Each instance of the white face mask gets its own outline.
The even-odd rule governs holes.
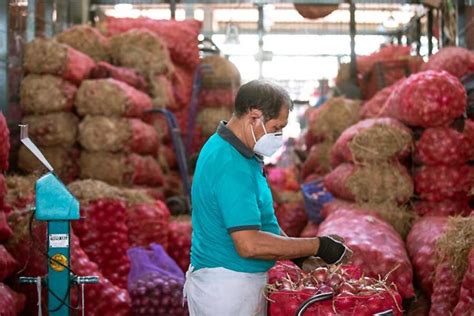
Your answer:
[[[252,125],[251,128],[252,134],[255,144],[253,150],[255,153],[263,156],[270,157],[277,152],[279,148],[283,147],[283,135],[281,132],[273,133],[269,133],[268,134],[262,121],[262,126],[264,130],[265,134],[257,141],[255,135]]]

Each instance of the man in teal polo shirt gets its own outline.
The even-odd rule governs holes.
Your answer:
[[[233,116],[228,123],[221,122],[216,132],[203,147],[199,156],[193,180],[192,193],[193,212],[192,217],[193,230],[191,256],[191,265],[187,275],[185,291],[188,301],[190,315],[207,316],[237,316],[266,315],[266,303],[263,293],[267,280],[267,272],[274,264],[276,260],[293,259],[300,263],[309,258],[318,257],[330,264],[338,263],[344,260],[350,252],[338,237],[290,238],[281,231],[274,213],[272,196],[263,169],[263,156],[271,156],[282,144],[282,129],[286,126],[289,112],[292,108],[292,101],[285,90],[267,81],[256,80],[243,85],[239,90],[236,97]]]

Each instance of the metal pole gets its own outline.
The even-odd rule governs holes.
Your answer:
[[[27,13],[27,24],[26,37],[26,41],[29,42],[33,40],[35,36],[36,22],[35,24],[36,12],[36,0],[28,0]]]
[[[8,34],[9,26],[9,0],[0,0],[0,109],[6,117],[8,114],[9,96],[8,85],[8,70],[9,58],[8,54],[9,38]]]
[[[170,5],[171,19],[175,20],[173,19],[177,18],[175,17],[176,13],[176,0],[170,0]]]
[[[45,2],[45,35],[48,37],[52,37],[54,33],[53,32],[53,28],[54,20],[53,22],[54,6],[54,0],[44,0]]]
[[[417,56],[420,56],[421,44],[421,22],[419,16],[416,20],[416,26],[415,24],[416,30],[416,50]]]
[[[433,10],[431,9],[429,9],[427,15],[428,21],[427,25],[428,31],[427,29],[428,47],[428,56],[431,56],[433,51]]]
[[[353,1],[351,1],[350,4],[350,47],[351,61],[350,65],[351,75],[351,79],[355,81],[357,77],[357,66],[356,62],[355,41],[356,31],[355,10],[355,5]]]
[[[263,77],[263,52],[264,54],[263,47],[264,43],[263,39],[264,35],[264,13],[263,6],[262,4],[258,4],[257,9],[258,7],[258,33],[259,43],[258,41],[259,49],[259,57],[258,61],[259,65],[259,78],[262,79]]]
[[[457,16],[457,46],[464,47],[466,47],[466,30],[467,32],[466,23],[466,18],[465,11],[466,9],[464,0],[457,0],[456,10]]]

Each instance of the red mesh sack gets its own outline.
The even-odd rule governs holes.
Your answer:
[[[16,292],[9,288],[6,284],[0,283],[0,311],[2,316],[13,316],[20,315],[24,308],[25,304],[25,296]]]
[[[78,276],[99,276],[99,284],[91,284],[85,286],[85,314],[92,316],[130,316],[131,301],[127,290],[116,286],[104,276],[96,263],[90,260],[90,258],[82,248],[78,239],[73,233],[71,245],[71,268]],[[73,301],[73,305],[78,303],[74,299],[77,295],[72,295]]]
[[[301,172],[301,178],[306,180],[308,176],[315,174],[321,176],[325,175],[331,170],[330,161],[330,152],[333,144],[330,142],[323,142],[311,146],[309,153],[306,159],[302,165]]]
[[[409,200],[413,193],[413,185],[411,177],[405,167],[399,164],[384,163],[362,166],[358,166],[348,163],[343,163],[335,169],[324,178],[324,185],[328,191],[336,197],[350,201],[381,203],[388,201],[403,203]]]
[[[414,178],[416,191],[421,199],[433,202],[437,202],[449,199],[456,199],[465,197],[471,188],[472,182],[472,168],[467,165],[462,165],[460,166],[424,166],[417,170]]]
[[[267,178],[272,188],[274,188],[283,191],[298,191],[300,188],[297,178],[297,174],[295,168],[269,168],[268,171]]]
[[[112,78],[116,80],[121,81],[137,89],[146,93],[150,90],[144,77],[134,70],[129,68],[123,67],[114,66],[106,62],[98,62],[92,70],[90,76],[91,79],[99,79]]]
[[[433,292],[433,287],[434,273],[437,261],[435,253],[436,242],[445,232],[447,225],[447,217],[435,216],[426,216],[419,219],[413,226],[407,238],[407,249],[413,264],[414,270],[424,292],[425,292],[429,298]]]
[[[14,209],[19,209],[19,210],[27,208],[33,205],[35,201],[35,182],[37,179],[37,177],[33,175],[25,176],[17,176],[15,175],[6,177],[7,191],[7,195],[5,201],[5,209],[7,214]]]
[[[361,269],[367,276],[376,278],[388,276],[388,281],[395,283],[403,298],[409,298],[414,296],[412,267],[407,253],[405,249],[405,245],[399,234],[388,224],[373,214],[347,209],[340,209],[329,214],[325,221],[319,227],[318,235],[322,236],[336,234],[343,237],[346,243],[353,251],[352,263]]]
[[[2,112],[0,112],[0,172],[2,171],[6,171],[8,168],[8,163],[10,146],[9,131],[6,119]]]
[[[226,107],[233,108],[234,103],[234,99],[237,91],[233,89],[225,89],[221,88],[219,89],[211,89],[213,90],[206,89],[202,89],[199,94],[199,101],[200,107]]]
[[[318,224],[315,223],[311,221],[308,221],[307,225],[305,227],[302,232],[301,231],[300,237],[305,238],[317,237],[318,235]]]
[[[460,78],[469,73],[474,71],[474,54],[473,52],[461,47],[447,47],[441,49],[435,54],[430,57],[428,62],[423,65],[422,69],[425,70],[447,71],[454,76]]]
[[[421,201],[415,204],[414,208],[418,215],[423,216],[456,216],[454,215],[468,216],[471,212],[469,204],[469,199],[466,197],[453,200],[445,200],[438,202]]]
[[[166,108],[172,111],[175,111],[181,109],[181,105],[176,100],[172,81],[168,79],[165,75],[156,75],[151,78],[150,91],[152,98],[154,108]]]
[[[357,69],[358,73],[363,74],[370,72],[375,64],[380,61],[388,60],[396,58],[399,58],[403,56],[409,56],[411,48],[409,46],[393,45],[387,45],[378,51],[371,54],[367,56],[359,56],[357,59]]]
[[[375,118],[383,116],[383,110],[385,106],[387,100],[396,87],[397,83],[386,87],[378,92],[369,100],[365,102],[362,108],[361,113],[361,117],[365,119],[370,118]]]
[[[425,130],[416,145],[416,156],[418,161],[425,165],[457,165],[464,164],[468,159],[469,145],[464,135],[456,130],[446,127],[440,127],[436,128],[430,128]]]
[[[185,272],[189,268],[190,260],[191,241],[192,233],[192,228],[191,219],[184,217],[180,218],[175,218],[170,221],[169,226],[169,246],[167,251],[171,258],[175,260],[179,267]]]
[[[50,39],[37,38],[26,45],[25,50],[23,66],[27,73],[40,74],[50,74],[59,76],[76,84],[80,84],[83,80],[87,78],[95,64],[93,60],[88,56],[68,46]]]
[[[154,185],[158,186],[164,184],[164,176],[159,164],[152,156],[142,156],[135,154],[119,154],[100,152],[89,152],[83,151],[80,158],[81,176],[84,179],[94,179],[104,181],[111,184],[131,186],[132,185]]]
[[[23,113],[28,114],[44,114],[61,111],[67,111],[69,112],[73,110],[74,98],[78,88],[73,84],[59,77],[51,75],[39,75],[31,74],[22,79],[20,90],[20,105]]]
[[[75,100],[75,105],[77,112],[80,116],[93,115],[120,116],[128,117],[143,118],[144,112],[152,108],[152,102],[149,96],[143,92],[136,89],[123,82],[111,78],[103,79],[87,80],[82,83],[77,92]]]
[[[298,237],[305,227],[308,221],[308,220],[305,208],[302,202],[292,202],[288,203],[282,204],[276,208],[275,213],[279,224],[281,228],[288,236],[293,237]]]
[[[11,275],[18,269],[18,263],[6,249],[3,245],[0,245],[0,281],[2,281]]]
[[[468,267],[462,280],[459,300],[454,310],[454,316],[460,316],[465,315],[465,311],[474,311],[474,248],[469,252],[468,261]]]
[[[191,101],[193,89],[194,71],[185,68],[179,65],[176,65],[173,80],[174,93],[174,97],[180,109],[187,109]]]
[[[426,127],[444,126],[448,125],[456,118],[460,116],[464,113],[466,105],[466,93],[462,84],[457,78],[444,71],[439,72],[435,71],[426,71],[412,75],[400,83],[395,89],[387,101],[387,105],[385,111],[390,117],[396,118],[408,125]]]
[[[116,18],[108,16],[101,26],[107,35],[110,36],[126,32],[132,29],[143,28],[147,29],[157,34],[167,45],[174,63],[184,66],[190,69],[194,70],[199,63],[198,36],[200,32],[202,23],[196,20],[186,20],[182,21],[170,20],[158,20],[147,18]]]
[[[127,204],[126,218],[128,229],[128,239],[131,247],[142,247],[147,248],[152,243],[156,243],[161,245],[165,248],[168,248],[168,228],[170,213],[166,205],[162,201],[153,199],[150,195],[141,190],[135,189],[133,190],[127,190],[124,192],[128,203]]]
[[[437,316],[450,315],[459,300],[459,292],[460,282],[455,279],[454,273],[449,263],[445,261],[437,265],[435,272],[433,286],[433,292],[431,296],[431,301],[430,316]]]
[[[468,144],[469,144],[468,149],[468,156],[469,160],[474,160],[474,120],[469,119],[465,121],[464,133],[463,133]]]
[[[395,159],[401,159],[405,157],[409,154],[412,143],[412,137],[410,129],[397,120],[390,118],[376,118],[362,121],[345,130],[338,139],[331,150],[331,165],[334,167],[344,162],[385,161]]]
[[[159,142],[159,136],[154,127],[138,119],[98,116],[87,116],[79,125],[79,141],[84,149],[91,151],[130,152],[146,155],[149,154],[155,156],[158,154]]]
[[[81,215],[83,219],[72,222],[72,226],[80,241],[81,246],[90,258],[92,258],[106,278],[110,280],[113,284],[125,289],[127,285],[127,277],[130,266],[126,251],[129,247],[128,238],[128,228],[126,222],[126,205],[122,198],[118,189],[108,185],[99,181],[86,180],[73,182],[69,186],[69,190],[81,202]]]

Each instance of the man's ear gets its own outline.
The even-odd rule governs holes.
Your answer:
[[[263,120],[263,112],[257,109],[253,109],[249,111],[248,115],[250,122],[251,125],[255,126],[259,124],[260,124],[260,120]]]

